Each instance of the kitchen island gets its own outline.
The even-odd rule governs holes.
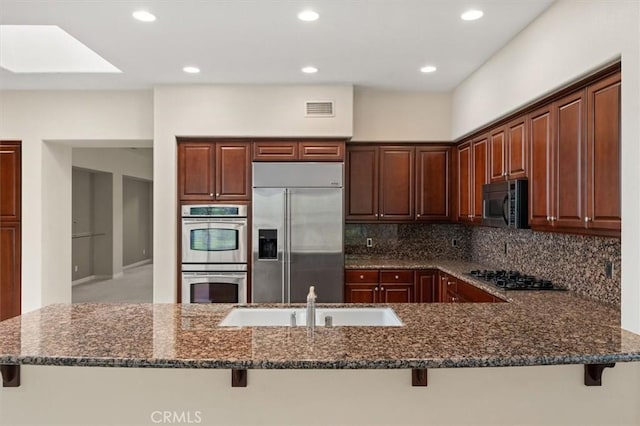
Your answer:
[[[0,323],[0,365],[21,365],[21,387],[0,391],[0,424],[44,423],[39,415],[19,410],[29,405],[16,399],[21,394],[67,395],[71,399],[102,395],[105,389],[118,389],[121,381],[134,389],[123,392],[129,399],[146,392],[159,396],[160,405],[171,411],[199,411],[212,424],[248,423],[260,412],[289,402],[275,402],[284,394],[287,401],[297,401],[297,412],[304,413],[303,407],[316,410],[337,397],[343,417],[335,420],[325,413],[311,419],[290,418],[291,424],[352,424],[357,418],[368,424],[414,424],[421,418],[462,423],[510,424],[518,419],[510,414],[496,418],[484,405],[483,387],[506,402],[532,396],[556,410],[570,410],[560,423],[548,423],[543,414],[521,402],[517,405],[539,424],[585,424],[585,418],[601,424],[633,424],[640,419],[639,409],[624,402],[640,395],[640,370],[634,361],[640,361],[640,336],[620,329],[619,310],[566,292],[502,292],[466,276],[466,281],[499,295],[508,303],[430,304],[390,304],[404,325],[400,327],[317,327],[310,337],[305,327],[222,327],[218,325],[235,305],[123,304],[96,304],[54,305]],[[153,402],[148,400],[144,408],[120,403],[121,412],[109,414],[119,424],[152,424]],[[584,387],[584,364],[603,364],[620,363],[604,373],[602,387]],[[469,263],[432,261],[420,263],[455,275],[469,269]],[[231,370],[246,372],[247,388],[232,388]],[[447,413],[441,409],[459,404],[475,409],[479,417],[470,417],[463,412]],[[412,387],[412,372],[424,373],[429,369],[428,387]],[[383,413],[373,406],[363,415],[363,396],[399,414]],[[418,417],[406,405],[419,404],[430,412]],[[102,424],[101,420],[80,416],[78,424]],[[261,401],[252,415],[249,404],[257,398]],[[617,412],[620,422],[605,413],[609,410]],[[276,414],[272,424],[287,424]],[[528,365],[524,368],[490,368]],[[247,410],[234,411],[234,404]],[[582,406],[582,413],[571,411]],[[181,389],[177,397],[172,389]]]

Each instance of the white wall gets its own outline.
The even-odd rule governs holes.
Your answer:
[[[637,278],[640,274],[640,262],[638,258],[640,251],[640,196],[640,170],[637,166],[640,162],[640,20],[640,1],[606,0],[577,1],[563,0],[554,4],[456,89],[453,95],[453,137],[457,138],[589,72],[618,57],[622,57],[622,215],[623,219],[622,242],[622,327],[640,333],[640,285]]]
[[[26,312],[50,303],[71,301],[70,281],[71,241],[71,148],[68,144],[78,140],[80,145],[85,143],[100,146],[128,146],[117,144],[126,140],[127,144],[152,139],[153,131],[153,113],[152,94],[148,91],[1,91],[0,96],[0,138],[22,140],[22,204],[23,208],[22,229],[22,311]],[[53,141],[66,141],[61,144]]]
[[[354,92],[353,141],[447,141],[451,140],[451,93],[418,92],[394,91],[363,87],[355,87]]]
[[[167,86],[157,87],[154,92],[154,267],[154,302],[175,302],[177,295],[176,271],[177,221],[176,214],[177,204],[176,185],[177,177],[176,136],[214,136],[351,137],[353,132],[353,88],[349,86],[262,86],[204,85],[200,86]],[[335,100],[335,118],[304,118],[304,104],[306,100]]]
[[[230,388],[230,370],[175,369],[148,369],[22,366],[22,387],[0,389],[0,425],[49,425],[84,426],[103,425],[140,426],[157,424],[158,414],[151,418],[153,411],[190,412],[191,424],[214,425],[332,425],[336,426],[369,425],[511,426],[516,425],[547,426],[628,426],[640,424],[640,363],[618,363],[614,369],[605,369],[602,387],[586,387],[583,383],[583,369],[580,365],[536,367],[434,369],[428,370],[428,387],[411,387],[410,370],[249,370],[247,388]],[[166,424],[188,424],[186,420]]]

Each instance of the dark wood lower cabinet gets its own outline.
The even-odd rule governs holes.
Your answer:
[[[346,270],[345,275],[345,303],[365,303],[369,304],[382,303],[438,303],[484,303],[503,302],[505,301],[475,286],[458,279],[448,274],[435,269],[421,270],[408,270]]]

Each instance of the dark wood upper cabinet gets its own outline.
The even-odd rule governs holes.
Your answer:
[[[251,152],[249,143],[237,142],[216,143],[216,178],[215,182],[216,190],[215,198],[220,201],[227,200],[249,200],[251,197]]]
[[[504,127],[500,127],[489,132],[489,141],[490,153],[489,157],[490,161],[490,181],[493,182],[505,180],[507,175],[506,168],[506,144],[505,131]]]
[[[378,148],[374,146],[349,146],[347,150],[346,171],[346,197],[347,203],[346,220],[377,220],[378,216]]]
[[[554,132],[553,128],[554,122],[552,105],[548,105],[529,114],[528,118],[529,132],[529,157],[530,161],[529,178],[529,223],[532,228],[550,226],[553,209],[554,183]]]
[[[250,162],[251,154],[249,142],[235,142],[183,141],[178,143],[178,177],[179,197],[181,201],[214,201],[237,200],[249,200],[251,196],[251,187]]]
[[[472,163],[473,171],[472,175],[473,181],[472,190],[472,216],[471,221],[475,223],[482,223],[483,204],[482,193],[483,185],[488,183],[488,170],[487,166],[488,160],[488,139],[485,137],[481,137],[473,141],[472,148]]]
[[[19,143],[7,142],[2,142],[0,146],[0,181],[2,185],[0,192],[0,220],[4,222],[7,221],[19,221],[21,216],[21,211],[20,207],[21,203],[19,189],[21,185],[21,149]]]
[[[460,222],[467,222],[471,221],[472,215],[472,157],[471,142],[465,142],[458,146],[456,151],[457,157],[457,205],[457,220]]]
[[[328,161],[339,162],[344,161],[345,155],[345,140],[307,140],[303,141],[287,140],[262,140],[253,142],[253,161]]]
[[[588,123],[585,174],[587,179],[586,188],[586,212],[585,223],[587,228],[592,229],[621,230],[621,141],[620,137],[621,115],[621,75],[618,73],[588,87],[587,92]]]
[[[554,106],[556,122],[555,129],[555,185],[557,189],[554,196],[555,212],[552,216],[553,225],[562,228],[572,228],[584,226],[584,208],[583,189],[586,183],[584,171],[586,119],[586,113],[585,90],[571,94],[555,102]]]
[[[215,144],[203,142],[186,142],[178,144],[178,173],[179,196],[181,200],[215,200]]]
[[[416,210],[415,219],[421,221],[445,221],[450,220],[450,192],[451,160],[451,147],[416,147]]]
[[[505,126],[506,130],[505,159],[506,168],[505,172],[508,179],[515,179],[526,178],[528,175],[528,146],[527,117],[523,116],[511,122]]]
[[[379,219],[392,221],[399,220],[412,220],[414,216],[414,159],[415,151],[414,147],[400,146],[384,146],[379,148],[380,152],[379,193]]]
[[[253,161],[294,161],[298,159],[298,142],[292,141],[257,141],[253,143]]]

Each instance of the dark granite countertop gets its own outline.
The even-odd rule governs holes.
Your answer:
[[[198,305],[161,304],[97,304],[53,305],[0,323],[0,364],[181,368],[267,368],[288,369],[476,367],[600,363],[640,360],[640,336],[620,329],[620,313],[617,309],[579,297],[571,292],[510,292],[507,298],[502,291],[493,290],[510,303],[443,304],[390,304],[405,325],[401,327],[318,327],[311,338],[304,327],[218,327],[219,323],[234,306],[226,304]],[[476,265],[463,262],[437,261],[375,264],[380,260],[351,260],[346,267],[359,268],[437,268],[484,288],[489,286],[463,274]]]

